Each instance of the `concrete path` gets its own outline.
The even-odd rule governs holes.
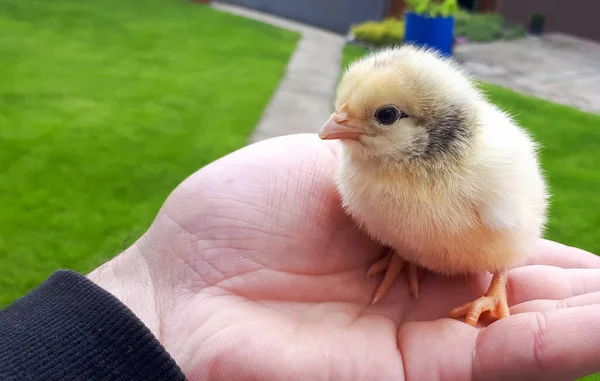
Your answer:
[[[538,39],[526,38],[514,41],[504,41],[482,44],[471,44],[456,46],[455,55],[476,78],[493,83],[555,102],[573,106],[586,111],[600,114],[600,44],[561,34],[552,33]]]
[[[217,9],[249,18],[301,33],[302,37],[288,64],[287,70],[265,111],[254,133],[250,138],[250,143],[278,136],[298,133],[317,132],[333,111],[333,102],[336,81],[340,70],[342,51],[346,37],[323,30],[267,14],[218,2],[213,2],[212,6]]]
[[[528,38],[512,41],[500,41],[491,43],[460,45],[455,48],[455,55],[476,78],[555,102],[576,107],[582,110],[600,114],[600,44],[557,33],[549,33],[538,39]],[[283,135],[308,132],[317,132],[333,110],[332,106],[336,82],[339,74],[345,37],[320,29],[260,12],[227,4],[214,0],[212,6],[217,9],[301,33],[302,37],[288,64],[286,72],[262,116],[256,129],[249,139],[249,143]]]

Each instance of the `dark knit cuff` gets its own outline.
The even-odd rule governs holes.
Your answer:
[[[124,305],[115,297],[80,274],[70,271],[62,270],[56,272],[34,291],[0,312],[0,380],[7,381],[25,380],[32,381],[84,381],[138,381],[185,381],[185,377],[174,361],[146,326]]]

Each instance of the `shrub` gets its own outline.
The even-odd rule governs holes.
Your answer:
[[[465,36],[470,42],[486,42],[503,39],[505,35],[505,29],[507,28],[507,24],[505,20],[501,15],[497,14],[471,13],[462,11],[455,15],[455,36]],[[516,31],[516,34],[512,34],[512,29],[508,34],[514,37],[518,36],[519,30]]]
[[[369,21],[353,26],[351,30],[354,35],[358,40],[378,46],[399,44],[402,43],[404,36],[404,22],[401,20],[390,18],[380,22],[374,21]]]
[[[502,16],[498,14],[480,13],[473,13],[462,10],[453,14],[455,21],[455,28],[454,33],[455,37],[464,37],[471,42],[487,42],[505,39],[515,39],[525,35],[525,31],[524,27],[519,25],[511,27]],[[404,21],[394,18],[390,18],[382,21],[369,21],[356,25],[351,28],[352,32],[357,40],[373,45],[377,46],[401,44],[403,40],[405,30]],[[452,13],[452,9],[454,2],[448,1],[441,3],[431,3],[426,1],[422,3],[431,6],[432,4],[445,5],[449,7],[446,11],[439,11],[439,14]],[[421,0],[415,0],[415,5]]]
[[[531,17],[530,24],[530,32],[534,34],[540,34],[542,33],[545,21],[545,16],[542,14],[538,13],[534,13]]]
[[[526,35],[526,31],[524,27],[520,25],[519,25],[512,28],[506,33],[505,38],[509,40],[514,40],[512,39],[520,38]]]

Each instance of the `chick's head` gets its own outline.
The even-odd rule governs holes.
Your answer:
[[[341,139],[345,147],[356,157],[366,160],[372,159],[398,161],[419,159],[428,160],[437,157],[459,155],[466,149],[468,140],[476,128],[475,118],[478,103],[482,100],[479,92],[469,79],[452,61],[442,58],[431,50],[404,45],[400,47],[386,49],[369,55],[353,63],[345,72],[338,86],[334,113],[321,129],[319,136],[323,139]]]

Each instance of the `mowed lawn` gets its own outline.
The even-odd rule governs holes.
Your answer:
[[[528,129],[541,146],[540,152],[542,165],[547,177],[551,194],[551,201],[549,221],[546,237],[553,240],[585,249],[600,255],[600,169],[600,116],[582,112],[573,108],[559,105],[515,92],[495,85],[481,84],[488,98],[504,110],[513,115],[518,123]],[[347,45],[344,52],[343,67],[365,54],[366,50],[354,45]]]
[[[298,40],[297,34],[227,14],[187,0],[114,0],[92,1],[60,0],[1,0],[0,5],[0,181],[0,307],[5,306],[37,285],[58,268],[68,268],[85,273],[130,245],[151,223],[162,203],[175,186],[202,166],[244,145],[280,80]]]

